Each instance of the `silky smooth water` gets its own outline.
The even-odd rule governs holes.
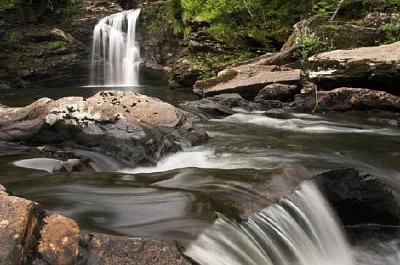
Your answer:
[[[211,119],[199,113],[194,113],[212,138],[202,146],[192,147],[164,158],[154,167],[129,168],[126,163],[86,150],[81,150],[92,162],[99,172],[67,173],[50,173],[46,171],[49,160],[44,160],[34,147],[0,142],[0,183],[16,194],[38,201],[48,209],[76,219],[82,228],[120,235],[146,235],[178,240],[187,246],[192,242],[207,236],[213,227],[221,225],[233,233],[223,234],[227,242],[236,241],[235,233],[243,234],[242,225],[250,229],[250,220],[255,220],[260,228],[260,222],[252,217],[248,221],[244,220],[262,209],[278,198],[289,193],[292,188],[306,178],[324,170],[347,167],[354,167],[362,171],[377,175],[390,184],[397,196],[400,189],[400,128],[393,125],[399,117],[395,114],[372,112],[325,113],[319,114],[295,114],[292,118],[284,119],[271,118],[260,112],[254,113],[241,110],[237,114],[221,119]],[[399,232],[395,232],[383,238],[373,236],[366,241],[353,243],[351,247],[342,242],[335,247],[348,247],[356,264],[400,264]],[[98,87],[68,89],[18,90],[4,90],[0,96],[0,103],[11,105],[25,105],[40,96],[59,98],[63,93],[87,97],[103,88]],[[188,91],[173,91],[160,87],[124,87],[123,89],[156,96],[177,106],[184,101],[197,98]],[[274,219],[278,226],[283,226],[291,217],[277,211],[272,214],[267,210],[270,219]],[[308,202],[314,198],[300,191],[300,200],[304,200],[305,208],[299,205],[299,200],[294,203],[302,214],[307,212]],[[335,220],[324,214],[325,223],[331,222],[340,227]],[[298,246],[300,255],[308,256],[307,251]],[[315,254],[297,264],[307,264]],[[321,253],[319,247],[309,253]],[[261,253],[262,258],[269,257],[270,253]],[[331,250],[332,246],[323,244],[323,248]],[[334,236],[341,236],[340,232],[333,231]],[[282,255],[294,256],[290,251]],[[337,254],[346,259],[347,254]],[[289,241],[296,239],[289,235]],[[39,165],[29,166],[39,161]],[[205,257],[213,252],[205,252]],[[368,229],[360,228],[362,233]]]
[[[140,13],[140,9],[121,12],[101,19],[94,29],[93,36],[92,61],[91,70],[92,74],[91,81],[91,85],[115,85],[134,86],[139,85],[140,49],[136,36],[136,26]]]

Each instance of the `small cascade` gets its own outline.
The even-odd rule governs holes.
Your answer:
[[[136,26],[140,11],[139,9],[120,12],[104,18],[95,26],[93,36],[92,60],[91,69],[91,85],[104,85],[127,86],[135,86],[139,84],[140,48],[136,39]]]
[[[296,265],[353,265],[354,263],[350,247],[339,224],[325,199],[316,186],[311,181],[302,184],[300,189],[290,198],[282,199],[276,204],[252,215],[246,221],[240,224],[220,216],[212,226],[199,236],[197,240],[188,247],[184,253],[202,265],[210,264],[217,265],[239,265],[243,264],[252,265],[285,265],[289,264]]]

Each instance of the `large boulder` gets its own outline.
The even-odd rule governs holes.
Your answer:
[[[0,140],[13,141],[25,141],[43,144],[49,144],[70,142],[97,150],[127,161],[134,166],[141,164],[156,163],[162,156],[179,150],[183,147],[200,143],[208,139],[205,131],[194,125],[192,121],[187,118],[183,112],[169,104],[157,99],[126,91],[104,91],[97,94],[87,99],[80,97],[66,97],[55,101],[47,98],[42,98],[28,106],[21,108],[0,108]]]
[[[342,88],[337,88],[330,91],[317,91],[317,95],[314,91],[302,91],[305,93],[297,94],[295,97],[293,104],[291,104],[291,110],[303,112],[317,111],[336,111],[359,110],[372,110],[374,109],[396,111],[397,113],[400,109],[400,97],[391,94],[386,92],[362,88],[356,88],[340,87]]]
[[[400,42],[396,42],[391,44],[371,47],[365,47],[349,50],[337,50],[318,54],[310,58],[311,73],[309,73],[311,80],[322,88],[326,89],[343,86],[363,87],[384,90],[395,95],[400,95],[399,89],[400,77]]]
[[[337,213],[344,225],[367,224],[400,225],[400,207],[393,195],[392,191],[388,185],[381,181],[378,177],[367,174],[363,174],[354,169],[339,169],[320,173],[313,178]]]

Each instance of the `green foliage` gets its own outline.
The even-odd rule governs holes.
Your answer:
[[[7,21],[3,19],[0,19],[0,27],[7,25]]]
[[[319,37],[315,36],[314,34],[310,34],[306,31],[298,36],[295,41],[295,45],[297,45],[298,49],[294,52],[293,56],[298,59],[303,59],[305,60],[311,56],[315,54],[335,49],[335,48],[332,44],[325,40],[323,40]]]
[[[233,46],[246,46],[246,41],[249,37],[254,38],[259,42],[264,44],[273,39],[278,39],[278,42],[283,43],[288,35],[293,24],[305,16],[311,9],[311,1],[307,0],[299,0],[294,5],[292,0],[168,0],[168,10],[174,20],[174,31],[187,34],[193,30],[197,30],[200,21],[211,26],[203,26],[203,30],[207,31],[217,39]]]
[[[50,48],[52,50],[58,49],[66,46],[68,44],[64,41],[57,40],[49,42],[46,43],[49,49]]]
[[[323,1],[318,1],[313,7],[313,14],[320,17],[327,17],[331,15],[334,11],[339,1],[340,0],[321,0]]]
[[[340,31],[341,31],[342,27],[341,25],[331,23],[329,24],[324,24],[319,27],[321,31],[325,33],[330,36],[338,36]]]
[[[1,0],[0,3],[0,9],[9,9],[16,8],[18,6],[19,2],[19,0]]]
[[[70,17],[79,12],[82,7],[83,7],[83,2],[77,1],[68,1],[68,4],[64,7],[60,8],[60,13],[61,13],[67,17]]]
[[[380,43],[389,44],[387,43],[392,43],[398,41],[400,41],[400,18],[396,18],[398,19],[394,19],[389,23],[382,25],[379,29],[379,34],[381,37]]]

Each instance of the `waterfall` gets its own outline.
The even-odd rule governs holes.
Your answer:
[[[218,218],[213,225],[200,235],[198,239],[187,248],[184,253],[200,264],[227,265],[285,265],[289,264],[296,265],[353,265],[354,263],[350,247],[336,218],[323,196],[312,182],[307,182],[302,184],[299,190],[290,198],[282,199],[276,204],[252,215],[244,222],[240,224],[222,217]]]
[[[140,54],[140,48],[136,39],[136,25],[141,10],[139,9],[120,12],[104,18],[95,26],[93,34],[92,60],[91,69],[91,85],[99,85],[134,86],[139,84],[138,78],[139,74]]]

